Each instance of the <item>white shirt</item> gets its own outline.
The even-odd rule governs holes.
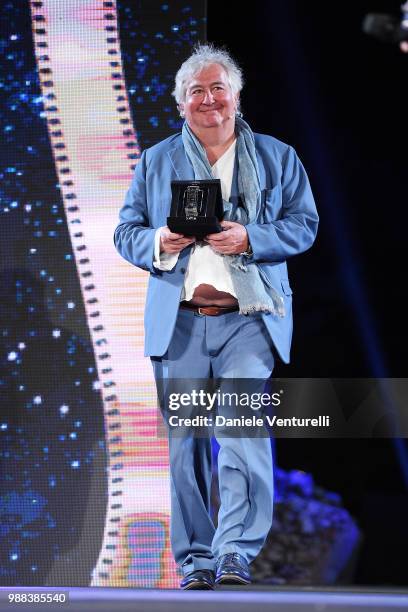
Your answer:
[[[185,276],[184,286],[181,295],[181,300],[191,300],[197,286],[204,284],[212,285],[219,291],[229,293],[236,298],[228,265],[224,256],[215,252],[210,245],[202,241],[198,241],[193,246]],[[222,198],[227,201],[230,199],[235,156],[236,140],[235,140],[212,167],[212,174],[214,178],[219,178],[221,182]],[[173,269],[178,259],[179,254],[160,253],[160,237],[161,227],[155,233],[155,247],[153,264],[157,269],[165,271]]]

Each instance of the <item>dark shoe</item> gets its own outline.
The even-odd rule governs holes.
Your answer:
[[[214,572],[210,570],[203,569],[193,571],[186,575],[180,583],[180,588],[185,590],[190,589],[214,589]]]
[[[216,565],[216,573],[215,584],[247,584],[251,583],[251,579],[248,564],[244,557],[238,553],[227,553],[218,558]]]

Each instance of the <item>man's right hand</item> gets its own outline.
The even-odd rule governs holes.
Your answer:
[[[173,254],[178,253],[182,250],[187,246],[195,242],[195,237],[185,236],[183,234],[175,233],[171,232],[169,228],[166,226],[161,228],[160,235],[160,253],[169,253]]]

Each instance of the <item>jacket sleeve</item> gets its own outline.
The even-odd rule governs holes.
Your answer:
[[[156,229],[150,226],[148,215],[146,184],[146,152],[144,151],[139,162],[136,167],[133,176],[131,184],[128,190],[122,207],[119,214],[119,223],[116,228],[114,234],[114,243],[117,250],[124,259],[136,266],[142,269],[155,273],[159,272],[153,267],[155,237]]]
[[[281,189],[282,193],[282,211],[279,219],[266,223],[251,223],[246,226],[249,240],[253,253],[250,261],[259,262],[282,262],[292,256],[305,251],[310,248],[316,237],[319,219],[309,181],[304,168],[293,148],[289,146],[282,163]]]

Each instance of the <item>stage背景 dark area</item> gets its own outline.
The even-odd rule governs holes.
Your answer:
[[[286,0],[260,1],[236,11],[230,4],[208,0],[207,40],[227,47],[243,68],[245,84],[241,97],[244,116],[254,131],[270,134],[294,146],[308,171],[320,215],[319,236],[312,250],[288,262],[294,298],[294,332],[291,365],[278,364],[273,375],[283,377],[367,378],[406,376],[405,339],[408,333],[403,279],[406,254],[407,200],[406,141],[404,134],[406,99],[403,88],[408,72],[408,58],[397,47],[379,42],[361,32],[364,16],[371,12],[400,14],[400,2],[367,0],[337,5]],[[296,468],[311,472],[320,485],[341,493],[346,506],[356,517],[365,537],[355,578],[356,584],[389,585],[406,583],[404,559],[408,536],[405,518],[408,510],[401,460],[397,458],[395,441],[388,439],[311,440],[277,440],[276,448],[277,462],[281,468]]]

